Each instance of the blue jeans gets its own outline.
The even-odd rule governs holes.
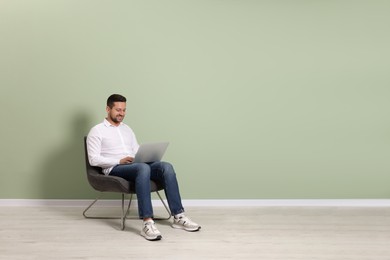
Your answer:
[[[163,185],[165,193],[171,213],[174,215],[184,212],[184,209],[182,205],[176,174],[172,165],[167,162],[154,162],[152,163],[141,163],[121,164],[116,166],[111,170],[110,175],[121,177],[127,180],[135,183],[135,186],[138,203],[138,212],[140,218],[146,218],[153,217],[153,209],[151,200],[150,179]]]

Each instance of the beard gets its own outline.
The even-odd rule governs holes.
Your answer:
[[[114,117],[115,116],[110,115],[110,119],[114,122],[117,123],[121,123],[123,121],[124,117],[125,116],[120,116],[118,115]]]

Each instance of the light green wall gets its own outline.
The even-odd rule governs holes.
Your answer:
[[[168,0],[138,1],[90,0],[0,0],[0,7],[1,163],[0,198],[47,199],[92,198],[95,194],[85,179],[82,139],[91,126],[102,121],[105,115],[105,100],[111,93],[121,93],[129,98],[127,122],[134,129],[140,142],[166,140],[171,142],[165,158],[175,165],[184,199],[347,198],[390,198],[390,101],[390,1],[332,1]]]

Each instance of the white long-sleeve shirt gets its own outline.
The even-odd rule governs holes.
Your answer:
[[[104,121],[91,129],[87,137],[87,143],[88,159],[91,165],[101,167],[105,175],[109,174],[113,167],[119,164],[121,159],[127,156],[134,157],[138,150],[139,146],[134,133],[130,127],[123,123],[118,126],[114,126],[104,119]]]

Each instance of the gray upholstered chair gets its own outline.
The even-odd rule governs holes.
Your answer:
[[[84,210],[83,215],[85,218],[102,219],[121,219],[121,229],[124,230],[125,226],[125,222],[128,217],[132,200],[134,194],[136,194],[135,190],[135,186],[133,182],[130,182],[122,178],[114,176],[108,176],[103,174],[101,168],[97,167],[91,166],[88,159],[88,154],[86,142],[86,137],[84,137],[85,158],[87,178],[89,183],[93,189],[99,192],[98,197]],[[109,217],[89,216],[85,213],[98,201],[104,192],[108,192],[121,193],[122,199],[122,213],[121,217]],[[158,217],[154,219],[160,219],[167,220],[171,218],[171,213],[169,209],[161,196],[159,192],[164,189],[162,185],[158,183],[151,180],[150,184],[151,186],[151,192],[156,192],[161,201],[165,208],[168,213],[168,217],[162,218]],[[130,195],[129,200],[126,211],[125,209],[125,195]]]

